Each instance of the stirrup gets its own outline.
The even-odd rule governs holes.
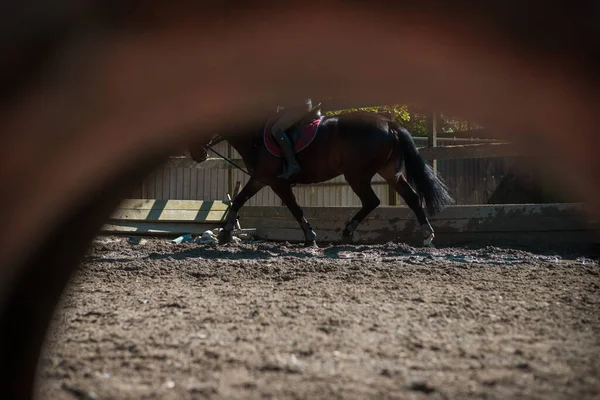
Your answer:
[[[287,168],[281,173],[277,175],[278,178],[282,178],[286,179],[297,173],[301,171],[301,167],[297,164],[296,163],[296,167],[292,169],[287,169]]]

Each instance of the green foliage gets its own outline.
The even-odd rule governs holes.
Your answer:
[[[392,119],[404,127],[414,136],[427,136],[427,115],[426,115],[410,105],[397,105],[387,105],[370,107],[354,108],[342,110],[338,110],[325,112],[325,115],[338,115],[342,113],[361,111],[380,113],[392,113]],[[438,132],[451,134],[453,132],[481,128],[476,124],[440,114],[437,122]]]

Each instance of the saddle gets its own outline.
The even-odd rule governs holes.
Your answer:
[[[307,147],[313,141],[324,118],[321,114],[321,109],[322,103],[320,103],[310,109],[298,122],[285,131],[293,145],[296,154]],[[282,157],[283,153],[270,133],[272,126],[276,119],[272,117],[265,126],[264,133],[264,142],[265,146],[270,153],[277,157]]]

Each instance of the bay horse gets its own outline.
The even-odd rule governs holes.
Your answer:
[[[454,203],[444,182],[425,161],[420,154],[409,132],[397,123],[377,113],[365,112],[351,112],[323,118],[316,137],[306,148],[295,154],[302,168],[300,172],[287,179],[277,178],[284,159],[272,154],[265,145],[264,134],[266,127],[265,123],[254,128],[236,131],[232,133],[220,133],[216,139],[188,146],[189,154],[195,162],[202,162],[208,157],[205,148],[225,139],[240,155],[247,167],[250,179],[233,201],[223,228],[219,234],[219,245],[230,241],[240,208],[263,187],[268,186],[278,195],[298,222],[305,236],[305,246],[316,245],[316,233],[304,216],[303,210],[298,203],[292,190],[293,185],[323,182],[342,175],[361,201],[362,207],[346,224],[342,234],[343,241],[350,241],[359,224],[381,203],[371,186],[371,180],[376,173],[382,176],[404,200],[416,215],[422,231],[424,246],[431,246],[435,235],[422,206],[424,200],[428,214],[434,215]],[[406,171],[406,178],[401,170],[404,164]]]

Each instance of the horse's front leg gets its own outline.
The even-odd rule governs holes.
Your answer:
[[[261,189],[265,186],[265,184],[252,178],[251,178],[235,198],[230,208],[222,230],[220,231],[218,236],[219,244],[224,244],[230,242],[232,239],[232,233],[235,227],[239,211],[243,205]]]
[[[305,219],[302,208],[299,205],[290,185],[286,183],[270,186],[273,190],[281,199],[288,208],[301,227],[305,237],[305,246],[316,246],[316,234],[309,222]]]

